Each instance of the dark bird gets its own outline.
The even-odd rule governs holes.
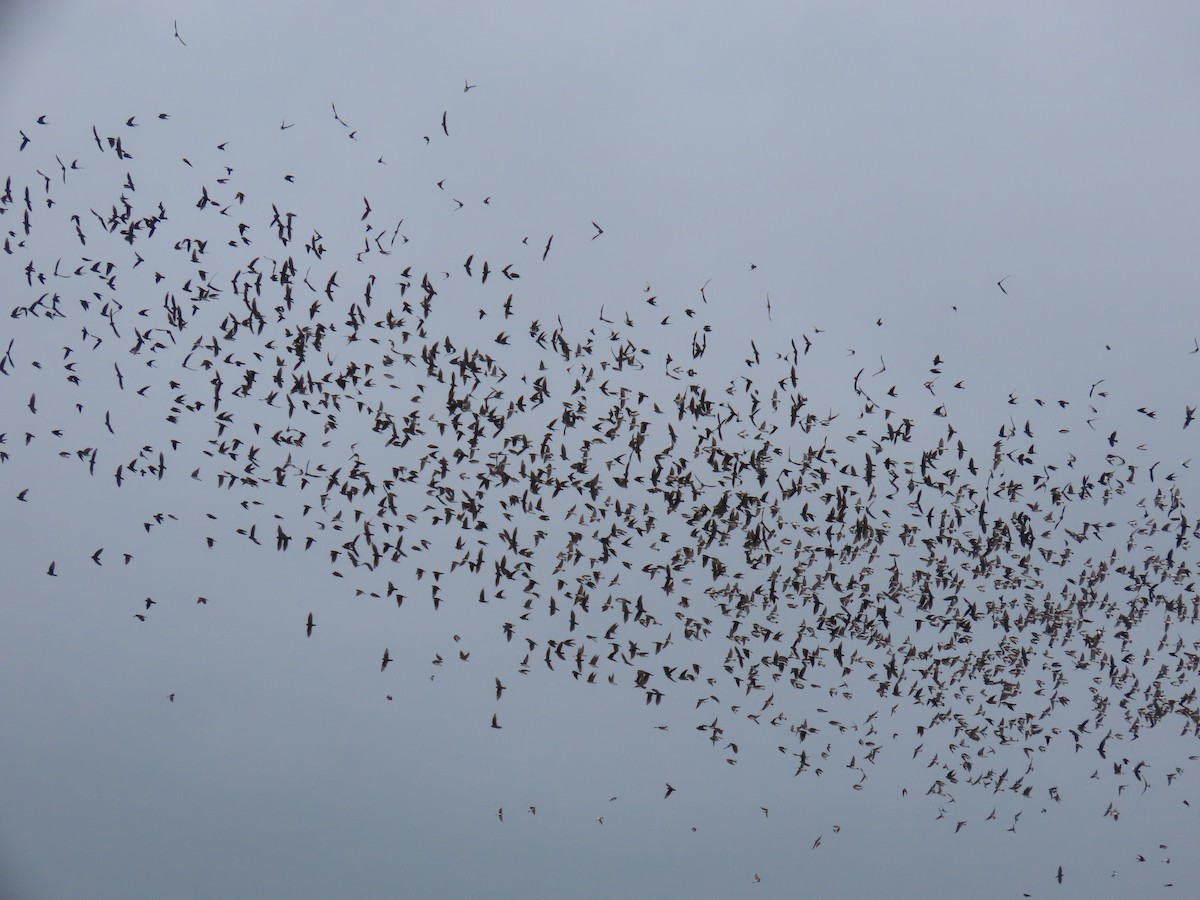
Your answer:
[[[393,659],[390,657],[388,648],[386,648],[382,658],[381,667],[381,672],[385,670],[387,666]]]
[[[306,637],[311,637],[312,631],[315,626],[314,619],[312,612],[310,612],[307,617],[306,632]]]
[[[664,799],[668,798],[676,789],[668,783],[666,783],[666,790],[664,794]]]
[[[47,571],[47,575],[56,577],[55,567],[56,563],[52,561],[49,566]]]
[[[447,117],[447,112],[444,110],[441,122],[441,126],[444,134],[448,136]]]
[[[1003,282],[1010,276],[1006,275],[1001,279],[997,282],[997,286],[1001,289],[1004,294],[1008,294],[1006,290],[1003,286]]]
[[[553,240],[554,235],[552,234],[549,238],[545,246],[542,259],[543,261],[547,258],[551,244]]]
[[[178,31],[177,20],[174,23],[174,37],[179,40],[182,45],[187,46],[181,37]]]
[[[464,80],[464,93],[465,93],[474,88],[478,85],[473,85]]]
[[[500,729],[502,726],[498,724],[497,714],[493,714],[491,723],[491,727],[495,729]]]
[[[597,232],[591,239],[593,240],[600,236],[605,231],[598,224],[593,221],[591,223]]]

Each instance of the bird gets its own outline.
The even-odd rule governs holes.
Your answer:
[[[1010,276],[1006,275],[997,282],[997,285],[1005,295],[1008,291],[1004,288],[1003,283]]]
[[[666,790],[664,794],[664,799],[668,798],[676,789],[668,783],[666,783]]]
[[[187,46],[181,37],[178,30],[177,19],[174,23],[174,36],[182,45]]]
[[[503,727],[498,723],[497,714],[493,714],[491,722],[491,728],[495,729],[499,729]]]
[[[311,637],[313,629],[315,626],[312,612],[310,612],[307,617],[306,632],[306,637]],[[385,651],[385,661],[387,658],[385,649]],[[383,666],[386,667],[386,661]]]
[[[385,648],[381,664],[381,673],[385,670],[387,666],[392,660],[389,655],[389,651],[388,648]]]
[[[464,94],[478,85],[469,84],[465,79],[464,84]]]

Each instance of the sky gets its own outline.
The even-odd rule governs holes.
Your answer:
[[[5,3],[0,21],[0,179],[11,178],[2,256],[0,531],[4,538],[0,644],[0,897],[616,897],[844,896],[1123,897],[1197,890],[1195,729],[1179,712],[1130,734],[1108,666],[1190,671],[1157,681],[1179,710],[1195,710],[1194,546],[1178,522],[1199,490],[1186,421],[1200,382],[1193,266],[1200,148],[1197,11],[1186,4],[609,4]],[[1060,515],[1017,570],[937,585],[933,603],[985,610],[972,630],[939,621],[891,578],[920,571],[942,507],[906,485],[940,443],[967,516]],[[849,486],[888,534],[876,557],[803,555],[825,538],[826,491]],[[845,604],[852,575],[874,608],[892,609],[888,639],[822,634],[820,612]],[[736,654],[797,640],[819,654],[803,678],[752,685]],[[773,566],[794,557],[804,579],[827,569],[834,577],[779,608],[730,614],[739,591],[759,598]],[[1004,695],[1039,729],[1007,743],[996,738],[997,653],[1017,647],[1036,661]],[[530,499],[517,456],[522,439],[547,451],[566,489]],[[934,645],[946,668],[911,661],[901,694],[877,692],[891,649]],[[671,445],[694,478],[673,508],[650,475]],[[990,610],[1053,610],[1065,633],[1032,626],[1007,636]],[[695,537],[725,494],[760,514],[730,517],[710,545]],[[447,397],[507,415],[469,440]],[[825,480],[793,498],[781,490],[823,446]],[[143,225],[130,242],[104,226],[127,203]],[[367,545],[401,539],[408,556],[375,565]],[[762,450],[767,480],[721,468]],[[1132,625],[1105,615],[1105,595],[1145,615]],[[328,332],[297,360],[296,333],[319,322]],[[885,497],[884,457],[905,468],[893,502]],[[1070,605],[1103,559],[1092,606]],[[1093,491],[1059,508],[1046,485]],[[863,456],[878,458],[877,496],[862,483]],[[986,647],[990,664],[946,675]],[[907,420],[912,443],[879,440]],[[322,392],[293,382],[330,372]],[[806,499],[821,533],[804,533]],[[925,700],[942,690],[943,722]]]

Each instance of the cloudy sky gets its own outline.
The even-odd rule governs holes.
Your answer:
[[[580,630],[597,636],[621,615],[599,609],[603,596],[643,597],[660,622],[644,632],[643,649],[671,634],[670,665],[701,664],[714,683],[664,682],[661,705],[634,686],[635,667],[599,659],[596,685],[570,676],[574,659],[542,661],[566,627],[491,574],[514,529],[524,545],[542,530],[528,575],[562,600],[555,554],[571,541],[588,496],[547,500],[547,519],[490,501],[482,572],[447,571],[462,553],[420,489],[402,493],[412,558],[367,572],[342,545],[361,527],[350,504],[321,510],[317,492],[334,469],[438,468],[450,414],[427,404],[425,434],[404,450],[384,447],[356,402],[299,414],[309,438],[290,448],[269,437],[297,421],[235,395],[249,359],[265,396],[289,327],[324,317],[340,329],[312,359],[331,372],[371,361],[375,380],[345,389],[369,410],[385,400],[400,416],[432,396],[420,347],[443,338],[488,352],[507,373],[497,405],[550,380],[549,409],[513,417],[536,446],[567,403],[588,397],[587,428],[610,404],[582,363],[536,342],[555,330],[611,361],[626,338],[645,365],[607,378],[675,416],[675,395],[692,382],[748,419],[750,378],[766,400],[794,362],[817,432],[782,426],[770,441],[792,459],[824,439],[855,465],[884,424],[910,418],[925,449],[953,427],[983,467],[1002,428],[1060,475],[1136,468],[1110,502],[1074,514],[1120,528],[1076,552],[1110,553],[1135,566],[1175,541],[1125,539],[1167,484],[1187,503],[1199,490],[1183,420],[1199,394],[1194,263],[1200,150],[1200,14],[1188,4],[734,4],[8,3],[0,10],[0,180],[10,176],[14,201],[5,205],[4,304],[0,500],[4,571],[0,644],[0,895],[17,897],[408,896],[1137,896],[1198,886],[1194,735],[1177,715],[1100,757],[1090,730],[1075,753],[1069,731],[1090,717],[1093,669],[1068,672],[1074,699],[1040,724],[1061,739],[1033,750],[991,746],[975,764],[1020,772],[1037,755],[1033,794],[960,783],[926,794],[953,751],[954,728],[923,742],[929,708],[873,694],[865,665],[813,674],[810,688],[777,687],[770,713],[726,671],[729,623],[697,581],[689,613],[715,619],[711,639],[687,642],[674,600],[645,572],[688,544],[688,523],[668,516],[606,563]],[[419,303],[424,272],[438,291],[425,335],[347,343],[343,321],[371,283],[370,321]],[[245,316],[234,272],[276,272],[286,254],[295,259],[296,308],[276,316],[278,281],[263,290],[264,333],[222,338],[226,315]],[[319,476],[308,490],[227,482],[257,440],[265,476],[284,461]],[[130,243],[100,227],[125,197],[142,217],[166,209],[157,237]],[[1160,633],[1195,649],[1195,622],[1159,617],[1148,645],[1157,666]],[[821,724],[806,746],[824,773],[794,776],[797,723]],[[206,359],[224,376],[224,401],[239,417],[219,434]],[[381,375],[388,339],[417,364]],[[63,317],[21,313],[57,290]],[[192,321],[169,328],[164,296],[176,296]],[[642,483],[610,497],[623,504],[655,503]],[[729,424],[719,441],[733,453],[754,443]],[[1045,592],[1062,593],[1067,571],[1047,571]],[[205,279],[225,293],[192,307]],[[296,234],[281,245],[271,206]],[[579,458],[559,427],[564,469]],[[981,605],[1004,593],[991,582],[978,588]],[[274,548],[277,527],[294,537],[286,554]],[[529,610],[510,643],[501,627]],[[973,723],[979,702],[950,704]],[[911,571],[918,554],[887,545]]]

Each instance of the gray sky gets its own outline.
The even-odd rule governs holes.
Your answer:
[[[1076,753],[1069,731],[1093,716],[1089,687],[1112,692],[1103,670],[1073,668],[1081,641],[1033,648],[1036,659],[1065,666],[1070,703],[1037,722],[1054,740],[970,743],[912,699],[873,693],[885,657],[867,644],[842,678],[827,661],[799,691],[782,681],[750,694],[722,667],[733,643],[702,566],[669,598],[645,572],[688,544],[688,523],[669,514],[604,565],[578,632],[564,624],[580,567],[555,561],[577,530],[586,556],[615,517],[579,525],[587,496],[546,497],[545,521],[491,494],[484,532],[433,526],[421,482],[399,488],[410,557],[370,572],[346,559],[366,497],[318,505],[328,473],[361,460],[377,482],[438,446],[454,466],[443,388],[428,384],[414,333],[415,367],[383,364],[392,332],[369,328],[347,345],[345,319],[373,273],[372,322],[419,300],[423,272],[437,289],[427,334],[488,353],[508,376],[484,382],[508,403],[545,376],[552,396],[509,422],[537,445],[564,404],[586,398],[588,431],[613,403],[599,385],[643,391],[667,413],[650,417],[647,451],[664,446],[667,418],[692,447],[692,422],[675,417],[675,395],[690,381],[740,413],[718,442],[729,453],[754,446],[745,375],[767,401],[797,343],[799,391],[825,426],[776,431],[770,442],[796,460],[822,439],[854,467],[887,424],[912,419],[916,442],[885,451],[915,462],[953,426],[981,468],[981,492],[1001,426],[1014,457],[1036,442],[1036,466],[1005,462],[1006,477],[1070,482],[1136,466],[1107,503],[1075,504],[1063,527],[1117,523],[1076,549],[1076,568],[1046,569],[1044,592],[1058,597],[1089,553],[1138,567],[1173,547],[1174,534],[1128,536],[1135,523],[1166,518],[1149,500],[1175,487],[1186,505],[1199,488],[1183,414],[1198,402],[1194,254],[1200,145],[1197,12],[1187,4],[880,4],[424,5],[65,3],[5,5],[0,23],[0,179],[12,175],[14,200],[0,219],[14,253],[2,255],[5,314],[58,290],[66,317],[4,316],[0,350],[14,341],[0,386],[8,460],[0,466],[0,524],[5,540],[0,669],[0,894],[17,897],[408,896],[1134,896],[1198,886],[1192,734],[1177,715],[1098,751],[1091,724]],[[338,330],[309,361],[317,372],[372,361],[373,382],[344,388],[341,409],[296,414],[263,406],[289,326],[305,324],[314,299]],[[221,340],[223,400],[236,419],[218,436],[210,380],[190,346],[241,307],[229,280],[254,257],[296,260],[296,309],[277,322],[278,285],[263,289],[264,334]],[[608,596],[644,598],[658,625],[623,624],[618,641],[673,644],[635,667],[607,660]],[[1194,654],[1197,628],[1155,609],[1135,633],[1136,663],[1175,665],[1177,638]],[[523,547],[544,530],[529,570],[542,592],[509,644],[501,626],[525,612],[524,580],[492,581],[512,529]],[[351,395],[368,408],[425,409],[425,433],[404,450],[384,447]],[[266,478],[285,458],[320,475],[307,490],[219,482],[244,466],[255,443]],[[141,217],[168,208],[157,237],[128,244],[98,226],[123,194]],[[605,371],[576,393],[573,383],[615,352],[614,332],[644,349],[645,370]],[[596,685],[571,677],[575,647],[548,669],[546,642],[574,638],[598,653]],[[1035,759],[1032,796],[963,783],[986,769],[1022,771]],[[530,339],[531,321],[576,345],[592,339],[593,357],[565,360]],[[977,675],[946,706],[975,725],[990,687]],[[450,569],[457,538],[488,541],[480,574]],[[202,269],[224,294],[192,312],[185,283]],[[714,621],[707,641],[686,641],[678,598]],[[94,273],[60,280],[86,258],[117,263],[115,290]],[[168,290],[189,310],[189,327],[171,334],[162,311]],[[694,662],[715,682],[667,682],[658,670]],[[963,587],[982,606],[1021,594],[990,582]],[[1041,710],[1044,698],[1032,669],[1020,688],[1021,709]],[[666,696],[647,705],[633,675],[644,665]],[[280,245],[270,206],[294,215],[295,241]],[[644,482],[610,498],[660,507]],[[907,573],[919,567],[917,548],[886,544]],[[596,444],[587,477],[602,471],[619,448]],[[308,431],[302,448],[269,440],[287,425]],[[247,367],[259,366],[251,400],[233,397]],[[904,493],[891,507],[896,534],[911,515]],[[873,590],[887,589],[886,553],[868,576]],[[824,771],[793,777],[800,748]],[[552,438],[577,463],[580,433]],[[98,310],[117,298],[119,340]],[[708,352],[692,360],[692,336],[707,324]],[[950,764],[961,781],[925,795]],[[789,725],[820,725],[801,748]],[[294,538],[287,554],[273,548],[277,526]],[[784,613],[785,649],[803,616]],[[1127,582],[1114,575],[1100,590],[1121,598]],[[203,188],[230,214],[196,206]],[[28,239],[22,229],[26,185],[33,205]],[[210,242],[193,263],[183,239]],[[857,373],[876,411],[850,388]],[[758,417],[787,426],[787,407]],[[979,626],[977,648],[1003,637]],[[480,457],[501,446],[488,430]],[[1195,568],[1187,542],[1174,559]]]

